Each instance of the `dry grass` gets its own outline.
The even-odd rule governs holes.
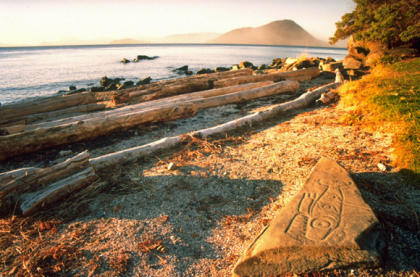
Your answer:
[[[344,107],[348,111],[342,119],[344,123],[351,125],[360,125],[375,130],[384,130],[395,134],[393,143],[394,149],[394,161],[396,165],[402,168],[407,168],[418,174],[420,173],[420,101],[420,58],[412,60],[398,63],[391,66],[378,65],[370,74],[365,76],[360,80],[347,83],[342,86],[339,91],[341,98],[340,107]]]

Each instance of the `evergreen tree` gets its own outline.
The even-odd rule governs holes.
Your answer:
[[[419,0],[353,0],[356,4],[355,10],[342,16],[342,20],[336,23],[337,28],[334,36],[330,38],[330,44],[333,44],[339,40],[344,39],[353,34],[354,40],[375,41],[380,42],[389,48],[393,48],[405,45],[418,49],[420,40],[420,5]]]

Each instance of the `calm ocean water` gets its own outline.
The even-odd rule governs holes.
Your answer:
[[[224,45],[104,45],[100,46],[71,46],[0,48],[0,103],[12,102],[31,97],[54,94],[59,90],[67,90],[70,85],[74,85],[79,88],[97,85],[102,76],[107,76],[111,78],[120,77],[135,81],[150,76],[155,80],[178,77],[171,69],[186,65],[194,72],[201,68],[213,68],[217,66],[230,66],[245,60],[251,61],[254,65],[269,64],[273,58],[297,57],[303,54],[316,57],[332,57],[336,59],[343,59],[346,54],[346,49],[307,47],[277,46]],[[141,61],[137,63],[121,64],[121,58],[133,59],[138,55],[160,56],[158,59]]]

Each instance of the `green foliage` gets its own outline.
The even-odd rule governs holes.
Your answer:
[[[344,39],[352,34],[356,40],[378,41],[391,48],[399,46],[406,43],[414,43],[420,39],[420,6],[417,0],[353,0],[356,4],[355,10],[342,16],[342,20],[336,23],[337,28],[334,36],[330,38],[330,43],[333,44],[339,40]]]

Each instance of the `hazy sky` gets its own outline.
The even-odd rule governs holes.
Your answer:
[[[66,43],[89,42],[107,43],[111,40],[125,38],[144,39],[175,34],[198,32],[213,32],[222,33],[238,27],[256,27],[275,20],[292,19],[316,37],[325,40],[335,32],[335,22],[339,20],[344,13],[354,10],[354,3],[350,0],[220,0],[148,0],[4,0],[0,0],[0,44],[15,45],[37,45],[44,42],[62,44]]]

